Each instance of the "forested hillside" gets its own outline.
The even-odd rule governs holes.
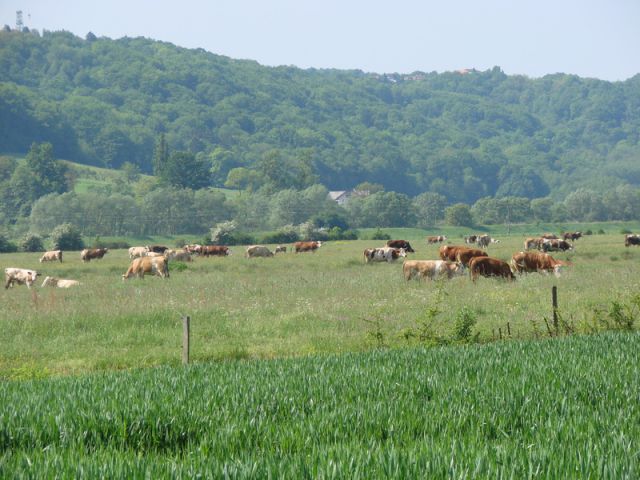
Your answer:
[[[32,142],[52,142],[57,157],[116,169],[126,162],[138,165],[143,172],[151,172],[155,145],[163,132],[171,149],[188,151],[211,165],[210,185],[244,187],[252,183],[258,188],[267,179],[278,188],[304,188],[319,182],[330,190],[351,188],[364,181],[382,184],[386,189],[413,195],[428,191],[444,195],[448,202],[473,202],[486,196],[553,197],[560,199],[580,186],[602,192],[622,183],[640,187],[640,74],[624,82],[609,82],[560,74],[537,79],[506,75],[497,67],[487,71],[380,75],[358,71],[306,70],[290,67],[263,67],[255,62],[234,60],[200,50],[189,50],[143,38],[107,39],[88,34],[85,40],[68,33],[2,31],[0,35],[0,152],[27,152]]]

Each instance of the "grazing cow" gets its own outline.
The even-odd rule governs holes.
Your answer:
[[[245,258],[264,257],[273,257],[274,255],[266,246],[260,245],[253,245],[246,248]]]
[[[365,263],[374,262],[393,262],[400,258],[406,258],[406,252],[404,249],[400,249],[388,247],[381,247],[379,248],[365,249],[364,252]]]
[[[548,273],[553,271],[555,276],[559,277],[563,267],[571,265],[570,262],[555,259],[549,254],[538,252],[518,252],[513,255],[510,263],[513,271],[517,273],[540,272]]]
[[[477,240],[478,236],[479,235],[470,235],[464,237],[464,240],[466,244],[475,244]]]
[[[128,249],[129,257],[130,259],[137,258],[144,256],[149,252],[148,247],[144,246],[134,246],[136,247],[131,247]]]
[[[473,257],[469,263],[469,268],[472,281],[476,281],[478,276],[481,275],[487,277],[502,277],[513,281],[515,278],[510,268],[509,264],[499,259],[484,256],[482,257]]]
[[[467,248],[463,247],[457,250],[455,260],[461,264],[466,267],[469,263],[472,258],[477,257],[487,256],[487,253],[479,249]]]
[[[163,254],[168,248],[168,247],[160,245],[152,245],[150,246],[146,246],[146,247],[149,252],[153,252]]]
[[[489,235],[485,234],[477,237],[476,241],[477,245],[481,248],[485,248],[488,247],[491,242],[491,238]]]
[[[143,279],[146,273],[159,276],[164,279],[169,278],[168,262],[163,256],[153,257],[147,257],[135,258],[131,263],[127,271],[122,276],[123,280],[126,280],[134,276]]]
[[[30,289],[32,284],[36,281],[37,276],[39,275],[35,270],[31,270],[18,268],[14,268],[10,267],[5,269],[5,289],[8,289],[9,287],[13,287],[14,284],[25,285]]]
[[[536,238],[527,238],[524,242],[524,249],[527,250],[535,249],[539,249],[542,247],[540,247],[544,239],[540,237]]]
[[[210,245],[205,245],[200,247],[201,248],[199,253],[203,256],[226,256],[231,255],[231,251],[228,246]]]
[[[563,239],[565,240],[569,240],[574,241],[579,239],[583,236],[582,232],[567,232],[563,234]]]
[[[169,261],[192,262],[192,258],[190,253],[185,250],[179,250],[167,249],[164,253],[164,257]]]
[[[632,245],[640,245],[640,235],[633,234],[629,234],[625,236],[625,247],[628,247]]]
[[[295,253],[307,252],[311,252],[315,253],[318,248],[322,246],[322,241],[303,241],[301,242],[296,242],[294,245],[294,249]]]
[[[102,259],[105,254],[108,253],[108,248],[98,248],[96,249],[85,249],[81,251],[81,258],[83,262],[88,262],[93,259]]]
[[[54,277],[47,276],[42,283],[41,287],[51,286],[52,287],[65,288],[69,288],[75,286],[79,286],[80,282],[76,280],[65,279],[61,279]]]
[[[444,245],[439,248],[439,255],[441,260],[446,260],[451,261],[455,263],[458,250],[462,249],[466,249],[469,247],[462,246],[448,245]]]
[[[62,251],[60,250],[54,250],[52,251],[48,251],[43,254],[39,261],[41,263],[47,261],[55,261],[57,260],[62,263]]]
[[[410,280],[411,278],[435,280],[441,277],[449,279],[456,275],[462,275],[464,272],[464,268],[460,263],[440,260],[408,260],[403,263],[403,272],[405,280]]]
[[[442,243],[443,242],[447,240],[447,237],[442,235],[437,235],[439,236],[428,236],[426,239],[428,244]]]
[[[200,244],[192,244],[190,245],[184,245],[183,249],[192,254],[200,254],[202,247]]]
[[[540,244],[539,248],[544,252],[555,251],[560,251],[573,250],[573,246],[568,242],[564,240],[556,239],[546,239]]]
[[[277,245],[275,249],[275,254],[280,253],[286,253],[287,251],[287,247],[282,245]]]
[[[551,240],[558,239],[560,238],[556,235],[551,233],[545,233],[541,235],[541,238]]]
[[[405,240],[389,240],[386,242],[386,246],[389,247],[399,249],[403,249],[408,253],[415,253],[415,252],[412,248],[409,242]]]
[[[147,257],[157,257],[164,256],[164,254],[157,252],[152,251],[148,251],[142,256]],[[166,253],[166,250],[165,251]]]

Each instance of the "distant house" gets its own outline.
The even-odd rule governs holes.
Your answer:
[[[364,197],[369,195],[369,191],[363,191],[348,190],[344,191],[329,191],[329,198],[334,201],[340,205],[344,205],[348,202],[350,198],[355,197]]]

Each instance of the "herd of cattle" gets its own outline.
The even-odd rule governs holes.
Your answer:
[[[480,276],[505,278],[511,280],[515,279],[515,273],[542,272],[560,275],[562,269],[572,263],[554,258],[547,252],[574,250],[571,242],[582,238],[582,232],[564,233],[563,239],[551,234],[546,234],[533,238],[527,238],[524,242],[524,250],[514,253],[508,263],[500,259],[491,257],[482,249],[499,242],[488,235],[472,235],[464,237],[465,246],[458,246],[446,244],[439,247],[439,260],[407,260],[407,254],[416,252],[407,240],[389,240],[384,247],[364,249],[364,262],[394,262],[403,257],[403,272],[405,280],[449,278],[468,272],[473,282]],[[160,245],[129,247],[130,265],[122,276],[123,281],[133,277],[144,278],[146,273],[169,279],[169,261],[191,262],[193,256],[227,256],[233,254],[228,246],[203,245],[195,244],[176,250]],[[5,269],[5,289],[16,284],[23,284],[30,288],[40,274],[34,270],[10,267]],[[245,258],[268,257],[287,252],[287,246],[279,245],[272,251],[264,245],[250,245],[245,250]],[[323,245],[320,241],[295,242],[291,251],[296,253],[315,252]],[[79,285],[78,281],[47,276],[41,285],[66,288]],[[106,248],[83,249],[80,256],[82,262],[100,259],[110,251]],[[55,261],[62,262],[64,253],[60,250],[44,252],[39,262]],[[627,234],[625,238],[625,246],[640,245],[640,234]],[[427,244],[437,244],[446,242],[448,237],[440,235],[426,237]]]

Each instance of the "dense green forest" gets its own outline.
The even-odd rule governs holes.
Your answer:
[[[640,74],[623,82],[610,82],[561,74],[549,75],[539,79],[506,75],[497,67],[487,71],[398,74],[373,74],[360,71],[322,70],[264,66],[143,38],[108,39],[89,34],[83,39],[66,32],[4,31],[0,33],[0,152],[26,153],[33,142],[51,142],[57,157],[108,168],[136,167],[143,173],[152,173],[160,137],[187,162],[207,167],[207,175],[198,177],[200,187],[208,185],[258,189],[268,183],[273,190],[304,189],[318,183],[330,190],[347,189],[365,181],[383,185],[384,189],[413,197],[426,192],[442,195],[449,204],[460,202],[471,204],[485,197],[551,197],[558,202],[581,187],[604,195],[620,185],[640,186]]]

